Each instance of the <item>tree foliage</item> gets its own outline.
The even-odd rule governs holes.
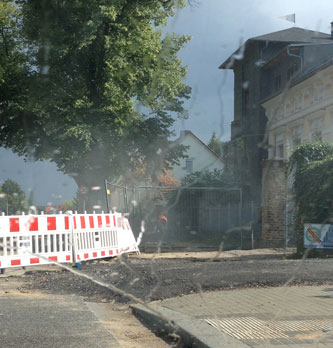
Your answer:
[[[318,142],[316,143],[308,143],[300,146],[295,150],[290,159],[290,171],[293,177],[293,189],[297,210],[295,222],[295,228],[297,232],[298,246],[299,251],[303,249],[303,227],[304,223],[323,223],[332,222],[333,214],[333,144]]]
[[[158,179],[159,183],[159,185],[168,187],[173,186],[178,186],[180,185],[180,181],[175,178],[173,174],[170,170],[165,170],[164,172],[160,174]]]
[[[180,153],[177,148],[168,151],[168,139],[175,115],[187,117],[182,103],[189,97],[190,89],[183,81],[186,71],[176,54],[188,41],[189,37],[163,33],[161,28],[180,6],[184,6],[184,1],[142,0],[18,0],[3,2],[1,7],[0,30],[5,33],[2,38],[1,52],[0,91],[0,114],[1,119],[0,145],[11,149],[20,155],[30,156],[37,160],[50,160],[56,163],[60,170],[73,176],[79,186],[101,186],[103,180],[133,175],[135,167],[141,166],[150,174],[166,164],[175,164]]]
[[[210,140],[208,144],[208,146],[214,153],[220,157],[223,157],[225,143],[217,138],[216,133],[217,132],[213,132],[213,133]]]
[[[214,169],[214,171],[207,171],[209,170],[195,172],[186,176],[182,182],[184,186],[197,187],[223,187],[227,188],[229,187],[233,187],[235,183],[233,177],[228,173],[223,170]]]
[[[7,213],[11,215],[19,214],[25,210],[25,193],[17,183],[9,179],[7,179],[0,188],[0,211]]]

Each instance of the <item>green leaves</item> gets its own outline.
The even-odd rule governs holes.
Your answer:
[[[190,88],[182,82],[187,71],[176,55],[190,37],[171,34],[163,37],[159,26],[165,23],[177,8],[185,5],[184,1],[172,0],[90,0],[20,0],[0,3],[0,26],[4,27],[11,23],[6,40],[10,43],[7,55],[4,44],[0,49],[0,88],[0,110],[1,125],[0,132],[0,144],[19,153],[32,156],[36,159],[51,159],[66,173],[83,173],[88,169],[103,168],[103,176],[109,179],[124,172],[133,173],[138,162],[151,171],[156,170],[158,163],[162,167],[176,159],[181,154],[176,151],[166,152],[175,114],[181,116],[186,114],[183,105],[184,99],[189,98]],[[157,148],[163,148],[163,158],[156,154]]]
[[[20,214],[25,208],[25,194],[17,183],[13,181],[8,179],[3,184],[0,188],[0,211],[4,212],[10,215]]]
[[[299,207],[299,212],[304,218],[309,219],[313,222],[321,222],[327,219],[333,212],[332,207],[333,198],[332,194],[333,190],[333,144],[317,142],[318,143],[310,143],[299,146],[292,155],[290,161],[290,170],[294,176],[293,188],[296,201]]]
[[[216,154],[220,157],[223,157],[223,151],[224,145],[225,143],[217,138],[215,132],[213,132],[213,133],[210,140],[208,144],[208,147]]]
[[[185,177],[183,183],[185,186],[196,187],[221,187],[223,188],[234,187],[235,183],[234,177],[230,173],[226,173],[224,170],[220,170],[214,169],[214,171],[201,171],[190,174]]]
[[[300,251],[303,247],[303,225],[305,222],[320,223],[330,222],[333,217],[333,144],[318,142],[315,143],[309,143],[299,146],[294,152],[290,159],[290,172],[293,177],[293,189],[297,210],[295,222],[295,227],[298,237],[298,250]]]
[[[329,156],[333,155],[333,144],[320,142],[315,142],[313,143],[308,143],[298,146],[292,155],[290,159],[290,170],[294,170],[299,171],[305,168],[310,164],[315,161],[319,161],[324,159]]]

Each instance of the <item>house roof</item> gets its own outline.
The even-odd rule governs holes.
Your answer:
[[[304,42],[302,43],[311,42],[316,42],[327,41],[331,39],[331,36],[332,35],[316,31],[309,30],[296,27],[283,30],[274,32],[260,36],[254,37],[249,40],[262,41],[266,41],[289,42]]]
[[[299,43],[324,43],[333,42],[330,34],[309,30],[304,29],[296,27],[291,28],[251,38],[245,42],[246,43],[239,48],[226,60],[219,66],[219,69],[233,69],[234,61],[237,60],[242,59],[244,50],[247,45],[253,42],[260,41],[266,42]]]
[[[180,142],[184,137],[188,135],[191,136],[201,143],[208,151],[212,153],[215,157],[223,162],[223,159],[220,157],[213,151],[199,138],[191,131],[189,130],[184,130],[180,132],[180,137],[175,140],[175,142]]]
[[[330,57],[328,60],[327,58],[315,66],[312,66],[305,70],[294,78],[290,83],[288,87],[286,88],[290,88],[297,85],[308,78],[309,78],[314,75],[318,72],[328,67],[333,64],[333,57]],[[279,95],[283,93],[285,93],[286,89],[284,89],[273,94],[261,101],[261,105],[269,100],[274,98]]]
[[[312,43],[294,43],[287,45],[280,50],[277,54],[273,56],[268,60],[264,62],[263,63],[262,67],[265,68],[269,67],[273,64],[279,64],[281,57],[282,59],[284,58],[288,55],[289,56],[294,53],[293,51],[295,48],[309,46],[315,46],[319,48],[323,46],[332,45],[333,45],[333,41],[329,41]],[[287,52],[291,51],[290,52],[290,53]],[[327,58],[323,59],[326,60],[326,59]],[[315,65],[318,66],[318,64]],[[313,68],[313,66],[310,67]]]

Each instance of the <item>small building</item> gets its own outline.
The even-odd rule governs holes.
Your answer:
[[[188,147],[186,154],[187,157],[180,159],[180,164],[177,166],[173,166],[172,173],[175,178],[180,181],[188,175],[196,172],[205,171],[224,170],[224,164],[221,158],[211,150],[208,146],[189,130],[185,130],[180,132],[180,137],[174,142]]]

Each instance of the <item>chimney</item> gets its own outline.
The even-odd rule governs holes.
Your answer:
[[[331,23],[331,39],[333,39],[333,20]]]

